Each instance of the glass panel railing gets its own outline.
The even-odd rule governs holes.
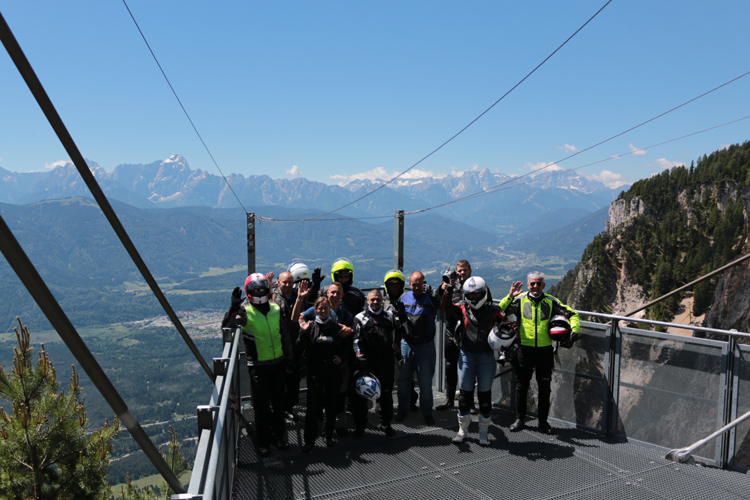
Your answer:
[[[738,359],[736,376],[737,380],[737,395],[734,399],[735,409],[732,416],[733,418],[744,414],[750,410],[750,346],[746,345],[739,345],[737,351],[737,355]],[[745,421],[737,426],[733,433],[733,448],[734,456],[733,461],[730,456],[730,463],[733,467],[746,470],[750,469],[750,421]]]
[[[686,446],[710,434],[723,425],[722,420],[724,388],[722,376],[726,363],[726,342],[651,332],[630,328],[623,328],[620,360],[617,435],[669,448],[678,448]],[[698,454],[710,461],[717,459],[715,440],[698,450]]]
[[[608,386],[606,376],[609,360],[608,352],[609,334],[609,325],[582,322],[580,339],[569,349],[559,348],[555,358],[555,368],[553,375],[550,417],[573,423],[579,426],[605,431],[606,406]]]

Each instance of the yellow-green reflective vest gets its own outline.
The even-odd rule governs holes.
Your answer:
[[[279,305],[271,302],[269,311],[265,315],[255,307],[251,305],[246,306],[247,322],[243,329],[254,336],[257,355],[257,361],[261,363],[274,360],[284,355],[280,329],[280,323],[281,317]]]
[[[555,297],[547,294],[537,303],[528,297],[527,291],[512,299],[509,295],[500,301],[499,306],[506,314],[515,314],[518,319],[517,323],[521,345],[538,347],[551,346],[553,342],[549,335],[548,325],[552,317],[558,314],[565,314],[569,319],[572,332],[580,332],[580,317],[574,310]]]

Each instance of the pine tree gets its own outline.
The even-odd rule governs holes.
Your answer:
[[[106,479],[113,439],[119,431],[118,421],[89,433],[84,401],[79,400],[81,392],[78,376],[73,368],[69,387],[60,391],[55,370],[42,343],[35,368],[32,362],[33,350],[30,346],[30,333],[17,317],[19,326],[15,329],[18,347],[14,349],[13,369],[7,375],[0,365],[0,397],[13,408],[9,414],[0,406],[0,498],[67,499],[90,499],[109,498],[109,488]]]
[[[169,487],[166,481],[162,483],[160,488],[153,490],[148,486],[142,489],[135,486],[128,473],[126,485],[121,488],[120,497],[121,500],[155,500],[162,499],[169,500],[174,492]],[[180,450],[180,444],[176,434],[170,425],[169,433],[170,439],[167,454],[160,450],[166,461],[172,470],[178,477],[189,469],[188,462],[182,456]]]

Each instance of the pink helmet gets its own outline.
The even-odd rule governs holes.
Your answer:
[[[245,281],[245,289],[247,297],[252,303],[258,305],[267,302],[271,296],[270,285],[266,275],[259,273],[250,274]]]

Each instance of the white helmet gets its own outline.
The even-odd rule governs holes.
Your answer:
[[[311,280],[311,274],[310,270],[307,265],[301,262],[294,262],[288,266],[288,270],[293,276],[294,283],[297,283],[302,280]]]
[[[488,343],[491,349],[495,351],[500,351],[504,348],[510,347],[516,339],[517,331],[515,327],[511,324],[506,322],[507,323],[495,324],[493,327],[488,337]]]
[[[374,375],[366,374],[356,378],[355,385],[355,389],[358,395],[366,399],[378,399],[381,395],[381,385],[378,379]]]
[[[473,309],[479,309],[484,305],[487,299],[487,286],[485,280],[480,277],[476,277],[472,276],[465,281],[463,285],[463,289],[464,295],[467,301]],[[478,292],[483,292],[480,298],[470,299],[469,295]]]
[[[571,328],[568,318],[563,315],[557,315],[552,317],[549,323],[549,335],[552,340],[564,342],[570,338]]]
[[[262,304],[268,301],[271,295],[269,282],[265,274],[258,273],[253,273],[246,278],[245,285],[245,289],[247,297],[252,303],[257,305]]]

